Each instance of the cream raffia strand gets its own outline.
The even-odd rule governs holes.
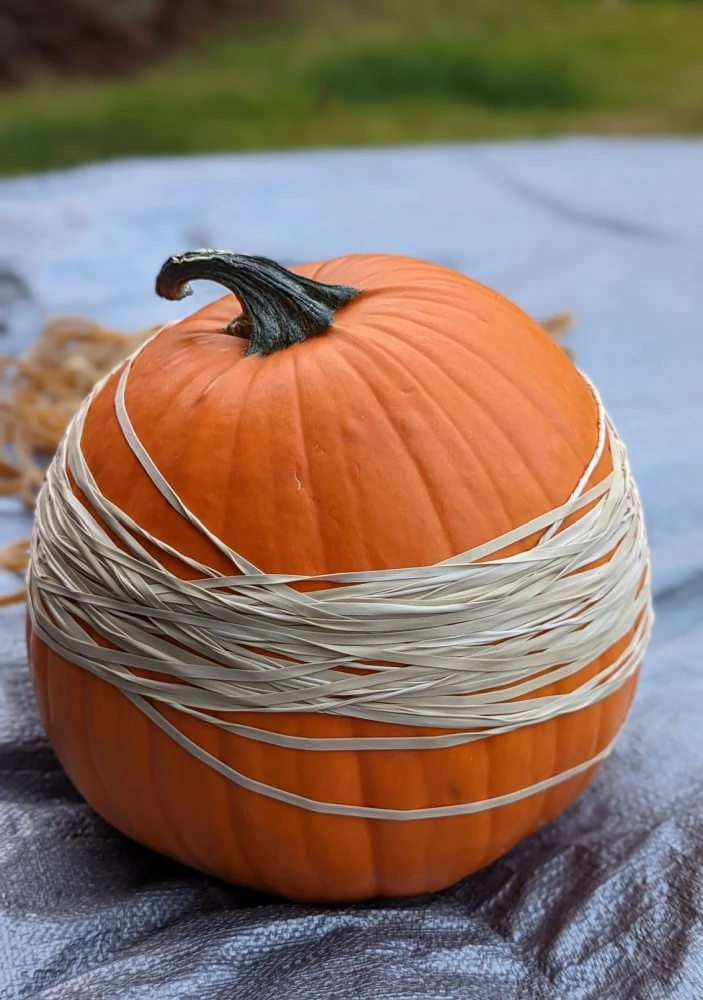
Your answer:
[[[199,747],[160,712],[161,704],[248,739],[307,751],[425,749],[456,746],[549,720],[594,704],[620,688],[637,670],[648,642],[652,621],[647,542],[639,499],[622,444],[594,389],[599,421],[598,446],[571,496],[563,505],[483,545],[433,566],[309,577],[264,574],[219,539],[188,510],[148,455],[131,423],[124,392],[138,351],[120,370],[114,408],[125,441],[163,498],[231,560],[233,571],[228,577],[182,554],[149,533],[101,494],[80,449],[84,419],[100,383],[74,418],[51,465],[37,503],[29,574],[30,612],[37,635],[55,652],[114,686],[179,745],[235,783],[270,798],[321,813],[402,821],[463,815],[518,801],[589,769],[609,754],[613,744],[572,769],[498,798],[447,806],[401,810],[316,801],[248,778]],[[367,738],[309,738],[282,734],[223,720],[211,713],[264,713],[313,712],[451,731],[440,735]],[[596,674],[566,693],[544,693],[544,689],[582,670],[628,636],[624,650]],[[145,540],[188,565],[196,575],[189,581],[172,576],[144,546]],[[594,487],[587,483],[609,443],[613,471]],[[543,533],[534,548],[503,558],[503,549],[538,532]],[[303,592],[289,585],[314,580],[334,586]],[[87,498],[88,509],[74,496],[69,475]],[[362,675],[337,668],[363,668]],[[134,673],[146,669],[159,679]]]

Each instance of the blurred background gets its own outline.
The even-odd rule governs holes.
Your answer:
[[[0,0],[0,604],[19,604],[0,615],[0,998],[17,998],[216,996],[476,996],[538,996],[701,1000],[703,681],[701,598],[703,578],[703,312],[702,253],[703,126],[703,0]],[[220,286],[197,281],[193,298],[174,304],[154,295],[154,279],[167,256],[200,246],[226,247],[291,263],[359,252],[403,253],[454,267],[506,295],[547,327],[594,382],[625,441],[645,506],[654,567],[657,627],[633,717],[613,762],[563,824],[550,827],[467,889],[399,908],[346,909],[323,930],[320,909],[285,911],[230,895],[147,854],[99,822],[63,779],[36,719],[24,659],[24,575],[36,493],[69,420],[93,385],[158,327],[223,294]],[[321,376],[314,393],[336,392]]]
[[[557,135],[567,133],[642,135],[703,132],[703,3],[698,0],[401,0],[0,0],[0,174],[10,175],[111,158],[145,155]]]

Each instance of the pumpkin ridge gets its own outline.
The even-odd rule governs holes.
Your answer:
[[[487,815],[487,830],[482,842],[483,846],[480,863],[482,867],[490,863],[492,859],[490,856],[500,824],[501,817],[508,813],[524,809],[525,800],[521,801],[501,808],[484,810],[479,816]],[[485,759],[484,770],[484,779],[482,783],[484,800],[487,800],[498,793],[497,783],[502,770],[494,765],[494,748],[501,746],[502,741],[496,745],[491,743],[491,737],[484,737],[479,743]],[[529,742],[529,737],[525,735],[523,743]],[[517,779],[511,785],[519,786]]]
[[[493,410],[484,404],[482,400],[475,395],[472,385],[462,385],[456,380],[451,369],[442,367],[436,358],[424,353],[417,344],[406,341],[400,342],[420,354],[425,365],[431,365],[452,384],[474,402],[477,408],[511,448],[516,463],[520,463],[521,469],[533,482],[541,494],[544,501],[544,509],[547,510],[556,503],[544,483],[538,476],[537,472],[525,458],[521,450],[514,442],[505,426],[499,422]],[[568,491],[565,497],[557,501],[561,502],[569,496],[579,481],[580,476]],[[581,456],[577,455],[570,446],[573,455],[581,461]],[[487,475],[491,477],[487,467],[483,465]],[[509,527],[515,526],[510,519]]]
[[[310,465],[306,434],[306,426],[301,388],[302,382],[299,361],[300,357],[291,352],[290,359],[293,369],[293,379],[296,404],[295,410],[298,420],[298,426],[302,444],[300,452],[306,463],[306,471],[314,498],[316,494],[316,489],[314,484]],[[328,549],[320,517],[313,517],[312,520],[315,526],[319,544],[320,556],[320,565],[329,566],[329,560]],[[344,451],[340,449],[340,455],[345,455]],[[325,386],[324,379],[321,384]]]
[[[544,756],[549,759],[545,774],[552,775],[556,774],[558,770],[558,762],[560,758],[560,746],[564,720],[562,716],[553,720],[548,720],[538,732],[534,734],[532,744],[537,737],[542,741],[548,736],[551,750],[549,754]],[[533,797],[536,802],[536,808],[532,823],[534,827],[549,810],[555,789],[547,789]],[[561,790],[558,786],[556,791],[558,795]],[[551,686],[545,690],[551,692]]]
[[[237,409],[235,422],[231,432],[231,444],[227,457],[227,469],[226,482],[228,486],[230,496],[236,495],[239,475],[238,460],[238,447],[242,426],[242,418],[246,411],[246,405],[261,369],[258,365],[252,373],[248,381],[240,405]],[[222,538],[224,533],[219,525],[216,533],[218,537]],[[236,572],[236,566],[232,569]],[[197,434],[194,439],[197,441]]]
[[[326,895],[332,892],[328,873],[316,865],[314,846],[320,845],[320,825],[324,823],[324,818],[320,818],[319,814],[307,813],[301,809],[293,807],[286,811],[291,818],[288,822],[294,822],[298,828],[307,870]],[[304,767],[305,762],[314,767],[316,762],[302,756],[300,751],[294,750],[285,755],[290,762],[290,784],[283,787],[292,788],[303,795],[311,793],[310,783]],[[298,715],[293,721],[293,731],[297,734],[304,735],[306,722]],[[352,853],[356,854],[358,849],[356,842]]]
[[[256,837],[252,838],[252,827],[255,833],[257,816],[247,804],[255,801],[257,808],[264,812],[270,807],[271,803],[263,802],[255,794],[231,784],[222,775],[217,775],[218,780],[223,784],[226,803],[228,820],[235,832],[242,856],[254,877],[253,881],[261,891],[276,895],[276,878],[271,879],[265,863],[260,863],[257,858],[258,852]],[[236,755],[238,748],[242,746],[241,739],[233,739],[225,730],[215,727],[218,731],[218,744],[222,760],[226,761],[229,755],[227,749]],[[257,753],[260,747],[248,745],[251,741],[247,741],[247,751]],[[252,769],[250,760],[245,767],[248,772]],[[239,808],[239,820],[235,817]],[[252,770],[256,771],[255,764]],[[252,849],[248,846],[252,843]]]
[[[222,797],[224,804],[225,825],[247,870],[245,874],[247,878],[253,877],[252,881],[258,883],[264,891],[271,891],[267,883],[265,870],[260,869],[256,864],[248,848],[246,835],[242,835],[244,825],[241,819],[235,821],[235,805],[232,797],[241,791],[223,781],[220,775],[215,775],[217,780],[213,783],[213,790],[216,790],[218,797]],[[218,726],[214,726],[218,751],[218,755],[221,760],[226,760],[225,747],[225,740],[229,734]]]
[[[96,790],[102,807],[105,803],[110,811],[113,806],[107,787],[92,755],[86,755],[81,762],[85,769],[80,776],[81,794],[87,798],[88,786]],[[83,728],[89,723],[90,713],[88,712],[87,695],[88,677],[80,676],[77,680],[76,686],[79,690],[73,692],[72,705],[77,707],[76,715],[80,721]],[[56,701],[62,701],[66,696],[56,690],[56,685],[59,680],[58,673],[45,659],[44,664],[45,677],[50,691],[50,698],[53,703],[55,712]],[[113,813],[120,823],[124,821],[119,809]],[[73,773],[73,763],[69,756],[66,763]],[[132,825],[128,823],[124,828],[127,835]],[[76,768],[76,778],[80,773],[80,768]]]
[[[536,727],[526,730],[523,738],[520,742],[520,754],[524,768],[524,771],[519,780],[520,784],[533,782],[536,775],[542,775],[537,749],[537,741],[541,738],[542,730]],[[520,804],[523,815],[522,822],[524,827],[533,829],[542,811],[541,795],[537,793],[525,798]],[[491,773],[496,773],[494,768]]]
[[[457,283],[467,293],[461,302],[457,302],[456,297],[449,288],[446,276],[433,279],[424,279],[415,283],[410,294],[401,286],[389,286],[388,290],[402,292],[404,300],[409,306],[439,306],[459,313],[464,317],[468,314],[485,325],[491,323],[479,310],[481,304],[476,301],[476,288],[480,288],[485,292],[490,290],[462,274],[458,274],[463,281]],[[521,309],[494,292],[490,306],[506,307],[506,311],[515,311],[523,322],[523,325],[536,323],[533,319]],[[471,287],[463,288],[464,282],[468,283]]]
[[[316,364],[316,359],[308,358],[307,363],[315,366],[316,374],[323,376],[316,380],[315,392],[325,392],[332,405],[326,409],[330,416],[328,426],[331,431],[335,431],[338,443],[335,449],[335,453],[345,470],[349,471],[349,456],[344,444],[344,435],[339,420],[344,418],[344,412],[336,413],[335,402],[327,372],[321,371],[320,366]],[[351,513],[347,513],[347,524],[352,523],[357,536],[363,543],[364,553],[362,562],[364,567],[373,568],[375,562],[363,533],[363,517],[359,509],[359,499],[356,497],[356,509]],[[298,395],[301,405],[301,427],[305,427],[302,418],[302,399],[300,395],[300,380],[297,384]],[[330,561],[325,552],[324,566],[330,566]],[[339,354],[335,353],[335,361],[340,360]]]
[[[366,841],[369,863],[374,888],[373,895],[380,895],[384,892],[381,860],[377,836],[380,831],[379,826],[375,824],[365,826]],[[374,798],[370,793],[370,783],[367,778],[366,769],[367,756],[358,752],[355,756],[356,760],[356,768],[359,779],[359,787],[364,803],[374,802]],[[367,731],[363,721],[351,717],[347,717],[345,721],[352,735],[362,735]]]
[[[308,833],[311,827],[314,831],[321,818],[315,814],[306,814],[300,808],[283,806],[287,828],[286,836],[291,840],[291,858],[298,857],[306,869],[306,879],[315,885],[315,892],[326,894],[329,890],[325,871],[318,868],[315,864]],[[305,795],[310,790],[303,768],[300,753],[294,750],[279,757],[279,767],[286,772],[284,777],[278,770],[272,782],[280,787],[294,790]],[[255,741],[247,741],[255,744],[255,750],[262,763],[261,774],[264,781],[270,781],[270,765],[261,751],[265,747]],[[262,809],[270,808],[271,803],[253,792],[246,794],[256,795]],[[293,732],[300,732],[300,718],[296,716],[293,720]],[[278,802],[273,804],[276,811],[281,808]],[[247,772],[251,774],[251,768],[247,766]]]
[[[109,784],[101,770],[99,761],[90,756],[88,768],[93,773],[96,786],[104,802],[107,806],[111,814],[120,825],[122,830],[126,835],[131,836],[131,832],[134,828],[132,823],[125,818],[123,810],[116,805],[110,792]],[[92,699],[92,684],[93,678],[88,676],[80,678],[80,695],[79,699],[80,709],[78,713],[83,731],[90,734],[93,729],[93,713],[89,709],[89,703]]]
[[[482,400],[476,396],[471,385],[461,385],[456,379],[450,369],[443,369],[435,358],[420,351],[419,346],[404,340],[409,348],[422,355],[425,365],[431,365],[453,385],[471,399],[487,420],[502,437],[509,446],[515,457],[515,461],[520,463],[522,472],[526,473],[536,486],[542,495],[546,511],[552,505],[552,501],[544,484],[539,478],[535,469],[526,460],[520,449],[514,442],[505,426],[499,422],[493,410],[486,406]],[[509,528],[514,526],[505,506]],[[492,478],[487,465],[481,463],[488,477]]]
[[[376,274],[383,271],[383,287],[385,288],[388,278],[395,276],[403,286],[407,290],[409,273],[414,281],[419,280],[418,275],[426,276],[429,271],[446,279],[448,269],[442,265],[402,254],[384,253],[363,253],[359,252],[338,256],[322,263],[323,270],[337,271],[344,270],[350,265],[362,264],[367,265],[370,272]]]
[[[485,821],[485,830],[482,841],[481,865],[486,864],[490,851],[490,846],[494,841],[498,816],[501,810],[487,809],[476,815]],[[482,752],[483,758],[484,779],[482,783],[484,799],[488,799],[492,793],[492,774],[495,769],[492,760],[492,747],[488,739],[477,742]]]
[[[389,426],[400,443],[402,451],[408,460],[408,465],[414,470],[417,481],[421,484],[429,502],[429,509],[433,514],[440,532],[443,537],[448,557],[455,555],[452,539],[439,513],[430,480],[425,471],[420,465],[418,458],[407,449],[404,435],[388,412],[382,401],[374,388],[349,355],[349,351],[342,354],[341,351],[337,356],[340,361],[345,364],[362,383],[369,392],[377,405],[378,412],[384,416]]]
[[[438,329],[432,331],[435,335],[450,341],[453,347],[464,351],[484,364],[490,370],[505,380],[516,393],[534,409],[549,426],[554,426],[545,410],[539,406],[540,394],[533,396],[522,387],[507,370],[497,365],[494,358],[488,356],[477,350],[475,344],[461,340],[444,330]],[[580,462],[586,461],[581,453],[559,428],[560,436],[571,451],[574,457]],[[416,326],[421,330],[426,331],[426,327],[413,317],[409,317],[403,321]],[[398,335],[396,331],[388,330],[389,335],[404,344],[408,342]],[[594,430],[597,430],[597,421],[594,415]],[[595,436],[591,452],[595,449],[596,440]],[[417,347],[418,352],[425,358],[424,353]],[[556,351],[561,351],[559,347],[553,345]],[[526,389],[530,387],[529,382],[525,382]]]
[[[169,804],[169,792],[164,793],[163,784],[156,761],[157,742],[162,742],[162,735],[160,730],[145,719],[146,743],[145,764],[150,786],[156,790],[155,796],[157,800],[164,819],[164,832],[168,841],[169,849],[173,857],[186,859],[187,863],[193,859],[197,860],[198,864],[202,865],[202,860],[180,834],[178,818],[173,813]],[[125,697],[119,692],[121,698]]]
[[[420,389],[425,399],[436,411],[440,416],[446,418],[446,426],[451,428],[455,435],[465,447],[469,447],[468,443],[441,405],[430,393],[414,372],[404,364],[400,357],[379,344],[375,344],[375,348],[393,361]],[[464,395],[470,398],[505,439],[520,461],[524,461],[502,427],[492,418],[492,414],[462,385],[455,380],[447,369],[442,368],[432,359],[407,341],[396,338],[392,338],[420,354],[424,364],[430,364]],[[493,488],[496,497],[505,515],[505,531],[509,530],[515,526],[514,521],[506,507],[495,480],[487,464],[483,462],[473,449],[471,449],[477,464],[481,467],[487,479]],[[545,503],[549,505],[549,499],[544,492],[544,488],[525,463],[523,466],[536,482],[545,498]]]

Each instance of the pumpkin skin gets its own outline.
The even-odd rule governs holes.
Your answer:
[[[230,294],[156,335],[135,362],[125,395],[132,423],[154,461],[186,504],[208,528],[263,571],[311,575],[431,564],[488,541],[567,500],[597,447],[597,410],[591,391],[566,355],[536,323],[497,293],[451,270],[398,256],[358,255],[290,269],[319,281],[352,285],[365,293],[340,310],[330,331],[264,357],[245,355],[246,341],[222,333],[241,307]],[[106,821],[137,841],[193,867],[240,885],[301,901],[341,901],[439,891],[491,862],[561,812],[591,782],[597,767],[513,804],[461,817],[401,822],[314,814],[240,788],[187,753],[137,710],[117,689],[60,657],[36,637],[28,623],[29,658],[38,707],[49,739],[73,784]],[[524,788],[592,758],[613,740],[627,715],[637,675],[608,697],[585,709],[508,733],[447,749],[313,752],[259,744],[164,707],[164,715],[201,746],[254,779],[320,800],[403,809],[476,801]],[[102,493],[163,541],[224,573],[233,568],[205,537],[169,508],[122,439],[114,412],[115,374],[94,398],[83,430],[82,451]],[[315,714],[268,715],[240,713],[229,720],[291,734],[333,737],[430,734],[444,732]],[[569,691],[618,656],[627,638],[583,671],[542,691]],[[174,574],[189,576],[188,567],[163,553],[158,557]],[[607,450],[590,481],[595,484],[612,469]],[[534,536],[504,554],[535,544]]]

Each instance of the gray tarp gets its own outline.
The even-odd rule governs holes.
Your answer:
[[[5,342],[14,350],[28,341],[45,313],[76,312],[130,328],[170,318],[186,308],[155,299],[152,278],[168,254],[201,245],[215,245],[294,261],[359,250],[401,252],[447,262],[496,287],[538,316],[569,307],[579,316],[573,342],[579,363],[596,382],[628,446],[646,507],[653,553],[657,624],[635,708],[617,749],[587,793],[566,815],[486,871],[433,898],[329,908],[281,904],[211,881],[145,851],[107,828],[73,792],[42,737],[27,681],[20,609],[0,615],[0,997],[75,1000],[197,1000],[353,1000],[587,1000],[703,999],[703,244],[703,141],[569,141],[128,162],[0,183],[0,265],[10,265],[28,282],[34,299],[12,305]],[[24,526],[10,503],[2,508],[2,538],[14,538]],[[5,312],[13,290],[2,286],[0,302]],[[201,284],[198,302],[219,293]]]

